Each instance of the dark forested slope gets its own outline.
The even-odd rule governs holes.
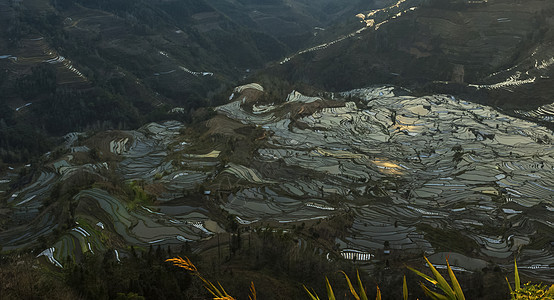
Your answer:
[[[0,87],[2,102],[0,129],[0,155],[5,162],[23,161],[48,149],[44,134],[61,135],[71,131],[114,128],[135,128],[146,121],[166,118],[169,110],[179,106],[180,115],[170,117],[188,120],[196,108],[213,104],[213,95],[271,61],[280,59],[300,47],[308,44],[323,27],[348,16],[351,20],[358,9],[368,9],[384,1],[357,1],[353,2],[326,0],[316,5],[308,1],[260,1],[186,0],[159,1],[143,0],[88,1],[80,0],[40,0],[22,1],[0,0]]]
[[[328,90],[346,90],[376,84],[396,84],[416,89],[425,89],[435,92],[447,92],[451,93],[472,92],[472,99],[507,108],[534,107],[552,103],[554,40],[554,1],[529,1],[495,0],[483,1],[408,1],[375,14],[363,16],[370,26],[349,38],[299,55],[267,72],[296,83],[303,82]]]

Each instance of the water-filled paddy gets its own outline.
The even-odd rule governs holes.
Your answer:
[[[347,210],[354,215],[352,225],[344,237],[335,241],[347,258],[361,253],[367,259],[386,245],[393,251],[414,251],[432,255],[446,250],[485,261],[492,259],[503,263],[516,254],[522,270],[551,279],[554,257],[550,244],[554,239],[554,151],[552,131],[530,122],[506,115],[491,108],[443,95],[412,97],[389,87],[362,89],[335,95],[331,107],[324,106],[320,97],[307,97],[293,91],[284,104],[254,105],[248,110],[243,93],[253,89],[259,94],[263,91],[255,85],[236,90],[229,104],[215,108],[219,113],[241,124],[256,126],[267,133],[246,162],[220,161],[223,150],[214,148],[188,152],[194,141],[180,137],[184,125],[177,122],[153,123],[135,131],[121,132],[103,143],[118,158],[117,162],[76,165],[71,154],[53,163],[52,168],[35,177],[33,182],[11,194],[8,201],[17,209],[36,210],[53,184],[83,170],[92,174],[113,170],[127,180],[140,182],[157,193],[157,204],[131,208],[118,196],[97,188],[81,191],[75,198],[81,205],[78,216],[88,224],[104,224],[102,226],[80,224],[62,237],[46,255],[59,259],[72,252],[103,250],[99,237],[105,229],[112,231],[128,243],[140,245],[157,244],[175,244],[207,238],[222,230],[200,201],[190,202],[185,194],[205,185],[203,201],[215,201],[219,207],[234,215],[239,224],[255,226],[267,222],[284,224],[329,218]],[[0,240],[6,250],[26,246],[41,235],[52,231],[56,226],[53,216],[47,213],[27,225],[0,234]],[[455,235],[447,244],[435,237],[444,231]],[[68,137],[67,147],[74,147],[74,135]],[[361,99],[356,102],[344,102],[340,97]],[[236,128],[218,132],[233,135]],[[469,264],[459,268],[472,269]]]
[[[290,115],[280,118],[275,117],[283,106],[277,106],[263,114],[254,115],[242,108],[239,100],[217,109],[222,113],[243,123],[261,126],[271,134],[266,148],[260,148],[247,172],[238,172],[238,165],[226,171],[265,187],[243,190],[230,196],[224,208],[245,220],[280,220],[311,198],[326,204],[333,196],[341,199],[337,208],[354,209],[356,216],[348,237],[340,243],[343,247],[360,251],[377,251],[387,241],[391,249],[436,252],[438,245],[428,239],[429,232],[418,228],[418,224],[426,224],[437,230],[455,231],[478,246],[478,257],[498,259],[509,257],[526,247],[550,249],[550,244],[533,245],[533,236],[539,234],[554,237],[553,222],[545,223],[552,216],[546,207],[552,207],[554,200],[554,137],[551,131],[534,123],[512,117],[490,108],[443,95],[420,97],[396,96],[393,88],[380,87],[375,89],[362,89],[342,94],[362,98],[361,103],[347,102],[342,107],[326,108],[297,119],[303,126],[290,126]],[[319,100],[292,92],[287,101],[311,103]],[[321,211],[306,211],[298,212],[297,218],[322,217]],[[553,258],[552,251],[544,250],[542,254],[547,262]],[[531,261],[521,261],[521,265],[531,265]],[[541,268],[535,268],[533,272],[540,272]],[[281,202],[275,199],[288,199]]]

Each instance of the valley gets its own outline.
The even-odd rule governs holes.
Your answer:
[[[199,133],[193,133],[180,122],[152,123],[136,131],[113,131],[78,140],[69,136],[65,154],[57,159],[50,159],[34,174],[32,182],[11,192],[9,200],[14,221],[29,223],[0,233],[0,242],[5,250],[25,248],[41,237],[61,228],[56,210],[41,207],[55,186],[83,180],[91,182],[69,199],[71,222],[44,254],[61,267],[64,258],[113,248],[120,256],[128,255],[128,246],[169,245],[177,246],[190,241],[199,252],[215,235],[226,231],[221,214],[232,216],[240,229],[268,227],[288,230],[307,222],[319,222],[349,214],[353,222],[342,231],[328,233],[335,240],[321,255],[355,257],[351,253],[372,257],[384,249],[398,253],[424,253],[434,259],[448,252],[474,258],[454,265],[462,271],[470,271],[491,261],[509,268],[510,259],[516,255],[522,272],[547,280],[554,280],[551,276],[554,259],[552,248],[553,224],[549,217],[554,210],[553,195],[554,177],[553,134],[549,129],[502,113],[491,108],[446,95],[413,96],[404,88],[381,86],[309,97],[293,90],[281,103],[263,104],[264,90],[258,83],[235,88],[229,103],[215,108],[217,115],[203,123]],[[96,163],[83,163],[93,152],[100,157]],[[114,173],[124,180],[123,187],[112,184]],[[15,180],[15,173],[1,178],[5,186]],[[448,233],[448,240],[438,239],[440,233]]]
[[[451,1],[449,5],[438,1],[412,1],[406,0],[384,8],[361,13],[357,16],[362,22],[348,34],[337,40],[298,52],[296,56],[284,60],[270,68],[267,74],[275,74],[279,78],[285,78],[291,82],[308,84],[324,90],[336,92],[358,88],[373,84],[395,84],[423,93],[429,92],[463,94],[478,102],[507,110],[523,107],[531,109],[537,106],[551,104],[550,89],[553,68],[548,67],[553,56],[552,50],[553,34],[551,27],[553,5],[542,1],[530,1],[513,9],[513,1],[501,0],[483,2]]]
[[[86,299],[132,298],[136,295],[154,299],[197,298],[205,292],[201,284],[190,281],[192,276],[163,262],[167,257],[188,256],[215,281],[219,280],[239,298],[246,298],[250,281],[255,281],[262,299],[294,299],[306,294],[302,284],[324,291],[323,274],[335,282],[343,279],[337,269],[352,274],[359,269],[368,285],[377,284],[392,298],[400,298],[399,287],[407,265],[424,269],[423,255],[442,270],[448,257],[469,298],[500,299],[508,294],[503,277],[513,271],[514,258],[524,279],[554,283],[554,111],[552,81],[554,74],[554,2],[539,0],[522,1],[408,0],[341,1],[235,0],[93,0],[0,0],[0,253],[0,279],[10,283],[0,287],[15,299],[26,298],[14,292],[19,283],[12,274],[39,276],[40,291],[55,291],[45,284],[57,284]],[[411,292],[419,278],[407,275]],[[337,284],[337,291],[348,292],[347,287]]]

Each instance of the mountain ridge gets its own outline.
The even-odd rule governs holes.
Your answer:
[[[376,84],[395,84],[413,89],[431,92],[466,93],[489,104],[510,109],[523,107],[532,108],[553,102],[550,93],[553,71],[549,62],[553,56],[554,33],[552,29],[553,4],[546,1],[529,1],[524,4],[515,4],[517,8],[512,6],[510,1],[497,0],[480,3],[470,3],[462,1],[449,1],[459,6],[441,4],[437,6],[437,1],[399,1],[406,8],[414,7],[414,11],[408,11],[398,18],[392,17],[383,24],[361,31],[354,37],[312,53],[306,53],[286,63],[272,68],[269,72],[293,82],[302,82],[315,85],[325,90],[340,91]]]
[[[330,24],[339,17],[326,19],[323,11],[315,10],[312,18],[304,3],[300,8],[290,7],[283,1],[270,1],[264,5],[220,0],[184,1],[101,1],[35,0],[22,2],[2,0],[0,4],[3,25],[0,34],[0,87],[3,91],[1,117],[7,123],[0,135],[3,160],[10,162],[26,161],[50,146],[44,136],[59,136],[71,131],[96,130],[115,128],[136,128],[145,122],[171,118],[190,121],[195,110],[218,103],[214,96],[230,87],[233,83],[261,68],[270,61],[279,59],[292,49],[308,42],[313,37],[314,25]],[[278,35],[254,28],[264,22],[266,14],[279,13],[274,22],[290,22],[298,25],[287,35]],[[179,114],[167,113],[176,107],[184,113]],[[256,21],[251,16],[256,10],[261,17]],[[32,146],[32,140],[40,140],[40,146]],[[13,132],[19,132],[23,140],[15,137]]]

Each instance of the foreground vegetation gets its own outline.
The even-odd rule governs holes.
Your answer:
[[[430,273],[417,271],[426,268],[419,257],[407,257],[373,262],[371,270],[366,270],[367,266],[359,265],[364,271],[356,271],[356,266],[345,260],[328,261],[325,256],[315,253],[313,246],[302,251],[291,235],[268,230],[255,234],[230,237],[229,244],[206,248],[201,256],[194,254],[186,244],[182,247],[132,247],[120,252],[120,261],[111,249],[102,254],[87,253],[76,262],[69,258],[62,262],[64,270],[56,268],[45,261],[37,261],[34,255],[21,253],[5,254],[0,261],[1,299],[250,299],[314,299],[318,299],[315,291],[330,291],[337,299],[380,299],[406,299],[404,295],[408,295],[410,299],[553,299],[554,288],[538,284],[523,284],[516,266],[510,290],[500,269],[489,267],[481,272],[455,274],[447,269],[448,277],[444,277],[429,263]],[[422,279],[427,285],[424,289],[417,288]],[[413,272],[407,270],[405,264],[413,266]],[[174,263],[184,268],[189,272],[174,267]],[[306,293],[307,288],[313,297]]]
[[[459,283],[447,259],[447,270],[451,283],[450,285],[426,257],[425,259],[434,276],[429,276],[415,269],[406,267],[433,285],[433,289],[442,292],[437,292],[432,290],[421,282],[420,285],[426,296],[434,300],[464,300],[466,299]],[[516,261],[515,263],[514,290],[506,277],[512,300],[522,299],[554,299],[554,284],[549,287],[542,284],[536,284],[526,283],[522,288]],[[235,299],[227,293],[221,284],[216,285],[204,278],[193,263],[186,257],[184,258],[178,257],[165,260],[171,263],[177,267],[185,269],[202,281],[207,291],[216,299],[224,299],[231,300]],[[357,300],[367,300],[368,296],[361,279],[358,271],[357,274],[357,282],[358,292],[356,290],[347,274],[341,271],[344,276],[348,286],[350,294]],[[336,298],[332,286],[327,277],[325,278],[327,295],[329,300],[335,300]],[[402,286],[402,298],[405,300],[409,299],[409,294],[405,276],[404,275]],[[305,286],[303,286],[311,300],[321,300],[315,291],[311,291]],[[256,299],[257,295],[254,283],[251,281],[249,300]],[[382,296],[379,287],[377,286],[376,300],[381,300]]]

